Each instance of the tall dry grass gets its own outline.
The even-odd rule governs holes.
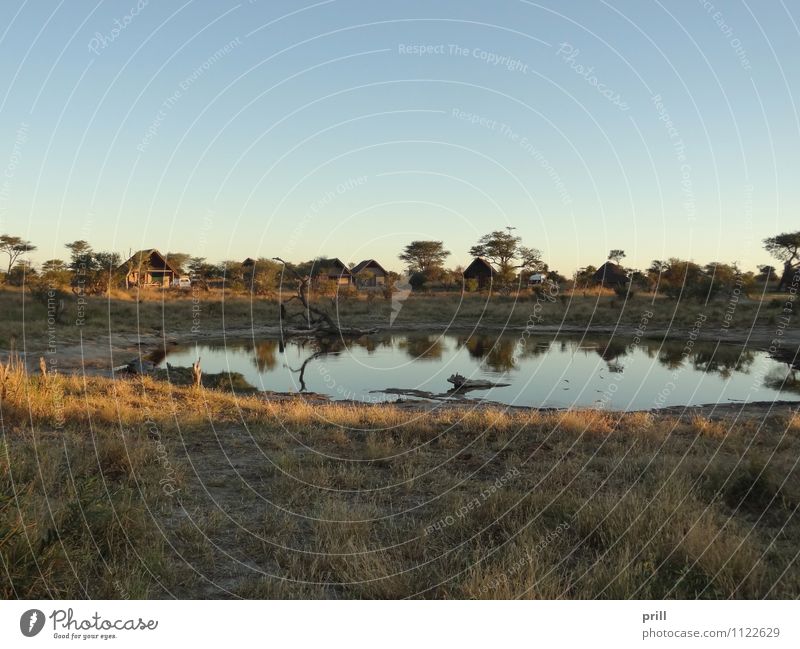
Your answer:
[[[19,364],[3,369],[0,557],[7,575],[4,597],[158,597],[509,598],[797,597],[800,593],[795,540],[800,532],[797,415],[787,410],[761,417],[680,417],[662,413],[548,412],[448,408],[422,412],[394,405],[312,404],[300,398],[275,403],[262,397],[172,385],[148,378],[110,379],[66,376],[29,376]]]

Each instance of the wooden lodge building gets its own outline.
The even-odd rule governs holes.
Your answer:
[[[348,267],[338,258],[332,258],[330,259],[317,259],[312,262],[309,274],[313,281],[317,282],[322,281],[330,281],[340,285],[349,285],[354,284],[354,278],[352,273]]]
[[[360,288],[373,288],[385,286],[388,273],[378,262],[372,259],[362,261],[351,269],[351,273],[354,278],[356,285]]]
[[[149,249],[136,252],[118,268],[128,285],[143,287],[157,287],[166,288],[173,285],[181,276],[180,270],[172,264],[156,249]]]

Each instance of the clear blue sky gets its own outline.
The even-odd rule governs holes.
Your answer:
[[[795,99],[800,88],[800,6],[787,2],[601,0],[566,2],[393,0],[255,1],[198,0],[189,2],[4,0],[0,46],[0,231],[25,236],[39,246],[34,261],[67,256],[62,244],[79,238],[120,253],[144,247],[190,252],[213,260],[279,255],[297,261],[327,254],[353,263],[370,256],[395,269],[399,250],[412,239],[442,239],[452,253],[448,265],[468,262],[468,248],[485,232],[509,225],[553,267],[569,275],[576,267],[603,262],[609,248],[625,248],[629,266],[646,267],[652,259],[678,255],[698,261],[738,261],[747,268],[771,261],[760,245],[764,236],[800,228],[800,122]]]

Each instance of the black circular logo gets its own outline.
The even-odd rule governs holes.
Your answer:
[[[27,637],[32,637],[37,635],[42,629],[45,623],[45,616],[43,612],[37,609],[30,609],[22,614],[20,621],[20,629],[23,635]]]

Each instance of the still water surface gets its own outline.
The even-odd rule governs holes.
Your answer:
[[[276,339],[230,341],[172,348],[159,365],[189,366],[200,355],[204,372],[235,371],[260,390],[291,392],[301,390],[301,377],[307,390],[340,399],[367,401],[392,401],[398,396],[372,392],[387,388],[415,389],[440,394],[452,387],[445,379],[456,372],[470,378],[511,384],[507,386],[469,392],[465,397],[523,406],[556,407],[599,407],[617,410],[636,410],[661,406],[752,401],[800,400],[800,378],[787,364],[770,358],[766,353],[737,346],[696,343],[689,353],[681,342],[642,341],[639,345],[607,337],[522,337],[518,335],[389,333],[366,337],[356,341],[290,342],[282,351]]]

